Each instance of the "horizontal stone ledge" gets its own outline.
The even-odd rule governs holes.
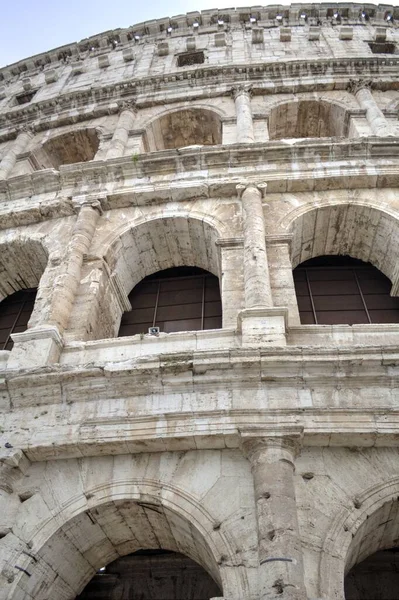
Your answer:
[[[47,169],[11,178],[0,183],[0,227],[5,228],[65,216],[72,214],[68,195],[72,186],[77,194],[82,193],[95,177],[103,180],[102,194],[105,198],[105,210],[137,205],[182,201],[198,198],[219,197],[236,197],[235,185],[243,179],[268,182],[268,193],[298,192],[348,188],[353,189],[398,187],[399,177],[399,142],[394,138],[363,138],[349,141],[313,140],[295,140],[257,144],[214,147],[204,147],[199,150],[184,149],[139,155],[138,160],[133,162],[129,156],[106,162],[98,161],[61,166],[61,170]],[[11,210],[2,208],[1,202],[23,200]],[[152,177],[164,176],[164,182],[152,183]],[[41,194],[53,194],[51,200],[41,200]],[[225,169],[231,169],[231,174],[225,175]],[[258,169],[263,160],[263,169]],[[290,163],[296,164],[295,171]],[[224,174],[218,175],[218,168]]]
[[[32,427],[29,432],[5,431],[3,435],[15,447],[21,449],[30,461],[39,461],[90,456],[172,451],[235,449],[240,448],[241,432],[255,427],[261,437],[265,434],[259,426],[260,421],[264,430],[273,433],[273,437],[284,436],[293,429],[303,431],[302,447],[342,447],[353,448],[398,447],[399,412],[387,412],[335,409],[322,411],[230,411],[201,414],[173,414],[134,419],[108,418],[90,420],[81,424],[67,425],[58,422],[55,432],[53,426]]]
[[[0,118],[0,142],[6,141],[16,136],[18,128],[23,124],[32,125],[38,131],[50,129],[115,113],[119,110],[118,101],[134,96],[137,108],[146,108],[165,103],[165,87],[168,87],[168,103],[180,102],[188,97],[193,100],[223,96],[230,93],[233,86],[245,79],[245,83],[252,83],[253,94],[266,95],[280,93],[320,92],[335,90],[345,90],[351,79],[362,77],[373,77],[373,88],[381,90],[396,89],[397,85],[395,78],[399,63],[399,58],[374,57],[306,60],[294,60],[281,62],[215,65],[161,76],[157,75],[139,79],[124,80],[113,84],[110,96],[110,86],[83,89],[59,96],[55,105],[54,98],[32,103],[27,107],[19,108],[14,107],[11,111],[2,114]],[[75,106],[78,98],[79,106]]]
[[[276,393],[291,394],[288,405],[294,410],[300,406],[308,408],[314,406],[308,391],[316,386],[322,389],[360,389],[383,388],[392,392],[397,387],[399,348],[386,349],[360,346],[353,348],[316,348],[291,347],[262,349],[254,348],[243,349],[235,348],[207,351],[192,351],[161,354],[158,347],[156,354],[101,362],[98,351],[106,341],[86,343],[86,348],[95,348],[94,354],[84,353],[85,344],[70,344],[69,349],[80,353],[83,364],[25,369],[4,369],[0,374],[0,409],[6,414],[12,407],[14,412],[37,406],[74,405],[78,408],[81,403],[94,407],[101,402],[128,402],[133,408],[139,407],[143,398],[147,398],[150,405],[154,397],[159,398],[190,396],[196,401],[203,395],[208,396],[211,389],[216,395],[221,391],[238,402],[242,391],[253,391],[254,397],[262,391],[276,398]],[[116,350],[124,341],[120,339],[113,344],[113,354],[116,358]],[[388,396],[386,410],[391,410],[393,397]],[[110,349],[112,340],[107,340]]]

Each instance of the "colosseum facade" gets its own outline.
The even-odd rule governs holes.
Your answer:
[[[104,33],[27,59],[0,70],[0,600],[395,600],[399,589],[399,450],[399,7],[329,3],[202,11],[151,21]]]

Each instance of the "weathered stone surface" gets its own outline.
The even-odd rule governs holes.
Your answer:
[[[26,288],[39,288],[27,330],[12,332],[13,350],[0,350],[0,600],[75,600],[94,576],[88,597],[127,598],[141,593],[156,599],[201,597],[247,600],[365,600],[364,588],[372,589],[373,600],[395,594],[399,519],[399,392],[399,323],[301,325],[292,269],[306,260],[323,255],[347,255],[373,264],[391,280],[391,296],[399,295],[399,108],[397,8],[324,4],[307,6],[218,9],[156,20],[92,37],[0,69],[0,299]],[[117,337],[122,314],[131,309],[129,292],[146,277],[161,270],[183,266],[201,268],[219,278],[223,313],[221,329]],[[161,568],[146,557],[138,569],[134,552],[170,550],[177,559],[162,559]],[[108,564],[124,565],[123,585],[111,569],[104,578],[96,572]],[[141,588],[134,587],[128,564],[141,571]],[[369,572],[390,572],[382,586]],[[184,566],[187,577],[171,588]]]

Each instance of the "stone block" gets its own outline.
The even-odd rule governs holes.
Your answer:
[[[23,90],[28,91],[32,89],[32,83],[30,78],[29,77],[25,77],[22,81]]]
[[[312,26],[309,28],[308,39],[310,41],[319,41],[321,32],[321,28],[320,27]]]
[[[264,30],[261,28],[253,28],[252,31],[252,43],[255,44],[259,44],[264,42]]]
[[[79,75],[84,73],[86,69],[84,64],[83,61],[73,61],[71,64],[72,69],[71,73],[73,77],[74,76]]]
[[[58,78],[58,74],[56,70],[54,69],[50,69],[52,70],[48,70],[45,74],[45,80],[46,84],[50,84],[56,82]]]
[[[353,27],[346,26],[342,26],[340,29],[339,35],[339,39],[348,41],[353,39]]]
[[[287,42],[291,41],[291,28],[289,27],[281,27],[280,30],[280,41],[283,42]]]
[[[374,40],[377,42],[385,42],[386,38],[386,31],[387,33],[386,27],[375,27],[374,32]]]
[[[99,68],[106,68],[110,66],[110,63],[108,54],[103,54],[98,57],[98,64]]]
[[[192,51],[196,49],[196,41],[195,37],[191,36],[186,38],[186,50],[188,51]]]
[[[159,42],[157,47],[158,55],[161,56],[165,56],[169,54],[169,45],[167,41],[162,41],[164,42]]]
[[[14,345],[7,364],[8,369],[18,369],[22,364],[26,368],[38,367],[47,365],[58,362],[63,344],[61,337],[56,327],[36,327],[21,333],[15,333],[11,336],[14,342]]]
[[[134,57],[133,51],[131,48],[127,48],[123,50],[123,54],[122,52],[124,62],[129,62],[133,61]]]
[[[220,47],[225,46],[226,44],[226,36],[225,32],[220,32],[215,34],[215,46]]]

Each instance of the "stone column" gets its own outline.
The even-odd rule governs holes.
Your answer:
[[[362,109],[366,110],[366,118],[374,135],[379,136],[387,136],[394,135],[387,120],[381,110],[378,106],[371,92],[371,88],[372,84],[371,80],[361,80],[359,81],[351,81],[349,85],[349,91],[354,94]]]
[[[57,327],[60,333],[66,329],[78,289],[80,282],[84,255],[88,253],[96,228],[97,221],[102,211],[100,202],[90,200],[78,205],[78,216],[63,260],[60,274],[56,279],[49,309],[48,323]]]
[[[237,143],[251,143],[255,142],[253,121],[251,106],[251,97],[250,88],[247,86],[241,86],[233,89],[233,97],[235,102],[237,125]]]
[[[273,307],[266,248],[265,229],[262,202],[262,194],[266,191],[267,184],[262,184],[258,185],[252,184],[239,184],[236,189],[241,196],[243,212],[244,254],[244,270],[245,304],[245,308],[268,307]]]
[[[119,119],[106,155],[106,159],[116,158],[122,156],[128,142],[129,132],[132,128],[135,116],[134,103],[124,103],[121,108]]]
[[[241,446],[245,456],[249,459],[253,476],[258,530],[260,600],[268,600],[280,598],[287,600],[306,600],[307,596],[304,584],[303,563],[298,523],[294,481],[295,459],[299,451],[302,432],[298,427],[287,432],[265,431],[251,432],[241,432]]]
[[[27,128],[23,128],[18,134],[11,147],[7,152],[3,158],[0,164],[0,180],[4,180],[8,177],[15,165],[17,160],[18,155],[24,152],[33,136],[33,134],[31,130]]]

